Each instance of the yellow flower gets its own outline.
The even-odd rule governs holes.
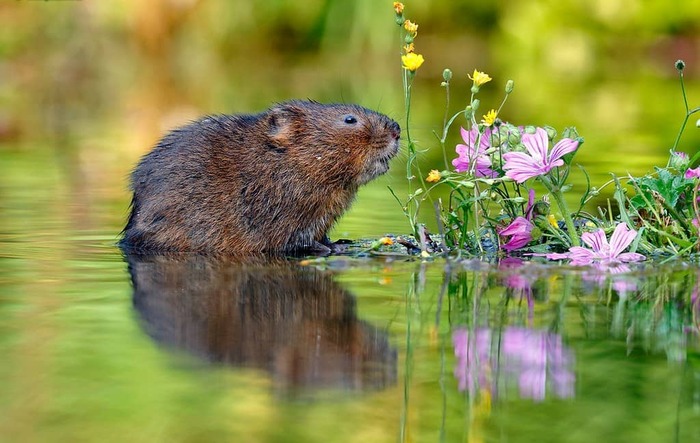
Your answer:
[[[497,111],[493,109],[489,111],[483,116],[482,123],[486,125],[487,126],[492,126],[497,116]]]
[[[406,31],[410,34],[415,37],[417,35],[418,25],[414,23],[407,19],[404,23],[404,27]]]
[[[424,60],[423,56],[419,54],[413,52],[405,55],[401,57],[403,65],[403,68],[409,71],[414,72],[423,64]]]
[[[433,182],[437,182],[441,179],[441,175],[439,171],[437,170],[431,170],[428,175],[426,179],[426,182],[432,183]]]
[[[378,240],[381,245],[393,245],[393,239],[392,239],[388,237],[383,237]]]
[[[411,44],[408,44],[403,47],[404,53],[406,53],[406,54],[414,52],[415,48],[413,43],[409,43]]]
[[[397,15],[399,15],[403,13],[404,7],[403,3],[399,2],[393,2],[393,7]]]
[[[475,69],[473,74],[473,78],[472,76],[467,76],[472,80],[473,80],[475,86],[480,86],[492,80],[492,79],[488,74],[478,71]]]
[[[558,228],[558,223],[554,215],[550,214],[547,217],[547,219],[550,225],[555,228]]]

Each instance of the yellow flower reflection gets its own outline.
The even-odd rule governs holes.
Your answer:
[[[424,63],[424,59],[422,55],[413,52],[402,56],[401,59],[403,64],[403,68],[409,71],[414,72]]]

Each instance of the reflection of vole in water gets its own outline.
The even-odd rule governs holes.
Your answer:
[[[330,273],[284,261],[266,262],[246,258],[244,263],[198,255],[184,257],[160,256],[145,257],[127,256],[134,289],[133,301],[144,328],[158,343],[186,351],[210,362],[261,369],[269,373],[277,389],[292,394],[298,389],[305,391],[320,388],[337,388],[345,390],[371,390],[384,388],[396,383],[396,350],[390,345],[387,333],[357,318],[355,297],[334,280]]]
[[[397,153],[400,128],[396,122],[383,115],[359,106],[335,104],[326,105],[307,101],[290,101],[257,115],[226,115],[210,116],[170,132],[141,161],[132,174],[133,197],[131,214],[124,231],[123,246],[131,250],[170,251],[213,251],[218,252],[285,251],[311,249],[327,252],[329,244],[326,234],[332,225],[350,205],[359,186],[386,172],[389,160]]]

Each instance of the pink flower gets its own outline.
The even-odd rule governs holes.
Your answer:
[[[698,168],[692,169],[688,169],[685,173],[685,178],[688,179],[696,178],[700,178],[700,166],[696,167]]]
[[[575,151],[578,146],[579,142],[568,138],[561,139],[548,153],[549,146],[547,132],[542,128],[537,128],[535,134],[524,133],[521,140],[528,152],[512,152],[503,154],[505,175],[520,183],[524,183],[527,179],[548,173],[552,168],[564,165],[562,158],[565,154]]]
[[[511,236],[507,243],[502,245],[501,247],[508,252],[519,249],[527,245],[532,239],[531,232],[534,226],[532,222],[523,217],[518,217],[509,225],[498,233],[503,236]]]
[[[637,232],[628,228],[626,224],[621,223],[616,226],[609,243],[606,237],[604,231],[600,229],[592,233],[585,233],[581,235],[581,240],[593,250],[577,246],[571,247],[568,253],[561,254],[555,253],[545,255],[549,259],[556,260],[570,258],[573,266],[588,265],[596,261],[606,265],[616,265],[620,263],[624,263],[641,261],[647,259],[644,255],[636,253],[623,253],[622,251],[629,246],[636,236]]]
[[[482,177],[493,178],[497,176],[497,173],[491,169],[492,164],[490,159],[486,152],[490,147],[491,130],[487,128],[484,133],[480,135],[475,125],[469,132],[461,127],[461,135],[465,143],[456,145],[456,151],[459,156],[452,161],[453,166],[456,168],[457,172],[462,172],[473,171],[476,177]],[[478,147],[476,146],[478,140]]]
[[[507,243],[503,244],[501,248],[509,252],[519,249],[525,246],[532,240],[532,236],[531,232],[535,225],[530,220],[532,217],[532,210],[534,203],[535,193],[533,189],[529,189],[529,193],[528,204],[525,213],[526,217],[518,216],[506,227],[499,231],[499,235],[504,236],[511,236]]]

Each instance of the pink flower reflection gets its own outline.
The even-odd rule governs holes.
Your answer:
[[[491,329],[479,328],[472,332],[465,329],[457,329],[453,334],[453,341],[457,358],[455,373],[460,391],[468,391],[471,396],[481,389],[488,389],[495,397],[499,388],[517,383],[521,398],[528,398],[538,401],[544,400],[547,389],[558,398],[570,398],[574,396],[575,377],[572,370],[573,360],[571,353],[563,344],[561,337],[557,334],[519,327],[507,327],[500,335],[492,334]]]

